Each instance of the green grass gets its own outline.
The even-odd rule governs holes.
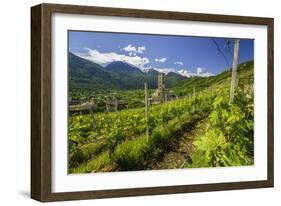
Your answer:
[[[103,168],[107,165],[109,165],[113,163],[112,161],[109,157],[109,152],[107,151],[105,152],[104,152],[92,159],[82,164],[75,168],[70,168],[70,173],[87,173],[94,172],[98,171]]]

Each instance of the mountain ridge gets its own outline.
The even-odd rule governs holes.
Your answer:
[[[144,83],[147,82],[149,88],[156,88],[158,84],[158,77],[159,71],[154,70],[152,71],[145,72],[135,66],[122,61],[116,61],[111,63],[104,67],[98,64],[69,52],[68,60],[69,76],[69,83],[70,89],[75,88],[84,88],[97,90],[106,88],[107,89],[131,90],[143,88]],[[187,78],[175,73],[166,76],[166,86],[171,87],[175,86],[179,81],[186,79]]]
[[[124,61],[114,61],[110,63],[107,66],[103,67],[107,70],[116,72],[118,69],[118,72],[133,72],[138,73],[142,72],[143,74],[143,71],[137,67],[128,63]]]

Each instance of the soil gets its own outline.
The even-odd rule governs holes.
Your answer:
[[[192,163],[192,158],[191,158],[193,150],[195,149],[193,143],[196,137],[204,132],[204,128],[206,124],[206,120],[205,119],[198,122],[193,129],[185,133],[184,134],[181,138],[175,139],[172,143],[172,148],[169,152],[165,153],[162,159],[157,161],[152,165],[150,165],[151,169],[168,169],[183,168],[184,164],[187,162]]]

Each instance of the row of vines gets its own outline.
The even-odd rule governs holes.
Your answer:
[[[148,159],[160,157],[168,148],[168,142],[170,138],[180,136],[180,132],[193,126],[195,122],[208,114],[211,108],[210,106],[215,98],[213,94],[208,94],[190,98],[185,98],[150,107],[149,112],[149,137],[146,136],[146,127],[147,123],[145,117],[145,112],[144,108],[133,109],[129,109],[115,112],[111,112],[107,114],[101,113],[94,115],[74,115],[69,118],[69,148],[70,152],[69,159],[70,172],[93,172],[101,170],[110,165],[116,168],[108,168],[108,170],[128,170],[141,169],[145,167],[145,163]]]
[[[213,93],[206,93],[189,98],[184,98],[149,107],[149,121],[146,123],[145,112],[145,108],[127,109],[115,112],[79,115],[71,115],[69,119],[69,173],[76,173],[118,171],[125,171],[146,169],[150,169],[150,162],[159,160],[165,153],[171,149],[170,144],[173,139],[181,138],[184,133],[193,129],[201,120],[205,120],[205,131],[196,138],[193,143],[194,147],[194,151],[190,155],[191,161],[186,161],[183,167],[189,168],[227,166],[249,165],[253,164],[254,159],[253,148],[253,119],[254,115],[253,108],[253,93],[252,89],[245,89],[244,85],[242,88],[238,87],[235,94],[235,101],[229,104],[229,89],[223,87],[219,88]],[[148,124],[149,130],[149,136],[146,135],[146,128]]]
[[[212,105],[212,111],[208,117],[207,121],[207,125],[202,135],[198,136],[194,142],[195,149],[192,155],[192,162],[186,162],[184,166],[188,168],[192,167],[196,168],[203,167],[232,166],[252,165],[254,162],[254,118],[254,113],[253,90],[249,89],[245,90],[238,87],[235,94],[235,99],[233,103],[229,103],[227,98],[223,98],[223,95],[216,97]],[[226,90],[224,95],[228,95],[228,90]]]

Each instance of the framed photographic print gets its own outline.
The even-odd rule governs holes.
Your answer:
[[[31,93],[31,197],[42,202],[114,197],[211,191],[273,187],[274,178],[273,157],[274,152],[273,135],[273,19],[267,18],[127,9],[51,4],[41,4],[31,8]]]

